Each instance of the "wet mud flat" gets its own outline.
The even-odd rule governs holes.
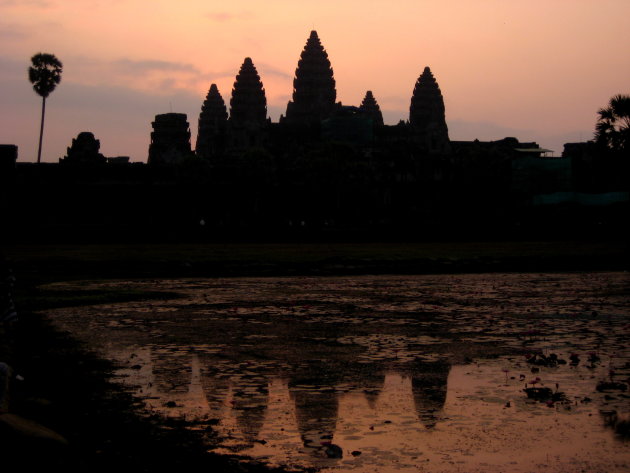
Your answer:
[[[47,289],[77,293],[100,289],[149,291],[170,295],[163,300],[106,304],[49,311],[50,319],[119,365],[118,378],[132,391],[148,413],[186,421],[191,429],[208,432],[208,450],[298,470],[310,468],[341,471],[513,471],[518,472],[541,471],[627,471],[630,464],[628,436],[630,353],[627,340],[630,329],[630,282],[626,272],[601,273],[319,277],[172,279],[54,283]]]

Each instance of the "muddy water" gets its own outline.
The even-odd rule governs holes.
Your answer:
[[[630,375],[630,303],[630,281],[627,273],[595,273],[591,274],[528,274],[259,278],[90,282],[55,284],[54,288],[77,292],[106,286],[178,293],[180,297],[158,302],[133,302],[56,310],[51,314],[58,323],[121,364],[120,376],[153,413],[188,419],[192,428],[213,431],[211,450],[246,456],[266,463],[298,469],[313,467],[326,471],[475,472],[623,472],[630,468],[630,444],[627,439],[630,392],[624,390]]]

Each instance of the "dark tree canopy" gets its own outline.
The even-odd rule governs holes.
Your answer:
[[[31,58],[32,66],[28,68],[29,79],[33,86],[33,88],[37,94],[44,98],[48,97],[50,93],[54,90],[61,80],[62,64],[57,57],[52,54],[44,53],[38,53]]]
[[[598,120],[596,126],[595,139],[599,143],[614,151],[619,151],[630,150],[630,95],[617,94],[611,98],[607,107],[603,108],[598,111]]]

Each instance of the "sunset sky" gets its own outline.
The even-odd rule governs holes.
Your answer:
[[[187,0],[0,0],[0,143],[19,145],[19,161],[36,161],[41,101],[27,80],[30,57],[37,52],[54,53],[64,64],[62,82],[48,100],[43,161],[56,162],[80,131],[92,131],[101,142],[101,152],[107,156],[129,155],[133,161],[146,161],[153,116],[171,111],[188,114],[194,144],[200,107],[211,83],[215,83],[228,104],[233,81],[245,57],[251,56],[266,89],[270,117],[276,122],[292,94],[292,80],[297,62],[311,30],[316,29],[334,67],[338,101],[357,106],[367,90],[372,90],[389,125],[407,118],[413,85],[425,66],[430,66],[444,94],[450,137],[454,140],[491,140],[511,136],[537,143],[560,154],[565,142],[591,139],[598,109],[617,93],[630,93],[630,0],[320,0],[314,3],[300,0],[235,0],[229,1]]]

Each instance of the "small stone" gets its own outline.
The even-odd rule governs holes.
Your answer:
[[[343,457],[343,451],[340,446],[330,443],[332,444],[327,445],[325,449],[325,453],[328,458],[332,458],[339,459]]]
[[[351,452],[352,456],[356,457],[361,455],[363,453],[360,451],[356,450]]]

